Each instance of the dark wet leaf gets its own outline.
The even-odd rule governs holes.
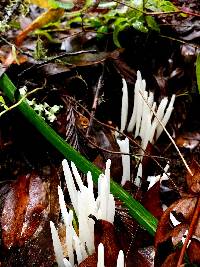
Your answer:
[[[165,241],[170,237],[180,237],[179,241],[181,240],[181,236],[178,235],[183,232],[182,229],[188,227],[187,225],[189,225],[189,221],[191,218],[193,214],[195,206],[197,199],[194,197],[189,197],[187,198],[181,199],[177,201],[168,208],[163,214],[159,222],[155,238],[155,243],[156,249],[160,242],[161,243]],[[173,228],[173,226],[170,220],[170,214],[172,211],[177,213],[177,214],[181,213],[185,220],[181,226],[179,224],[177,227]],[[178,241],[178,239],[175,240]]]
[[[157,182],[154,186],[149,189],[144,195],[143,201],[142,202],[145,208],[149,211],[159,220],[163,213],[162,204],[161,206],[160,191],[160,182]]]
[[[62,60],[63,63],[71,65],[71,68],[74,67],[88,66],[96,64],[98,64],[105,61],[107,59],[116,59],[118,58],[120,54],[120,50],[117,49],[112,52],[102,52],[82,54],[75,56],[69,56]]]
[[[64,73],[70,71],[70,70],[71,69],[66,66],[62,64],[56,63],[51,63],[47,64],[41,67],[40,69],[42,69],[47,76],[51,76],[56,75],[62,73]]]

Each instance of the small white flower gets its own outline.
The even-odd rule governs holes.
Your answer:
[[[28,87],[24,86],[20,88],[19,91],[19,92],[22,97],[26,95],[27,93],[27,88]]]

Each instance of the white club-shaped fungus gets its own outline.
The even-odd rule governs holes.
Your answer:
[[[98,219],[102,219],[113,223],[115,214],[115,201],[113,196],[110,192],[110,169],[111,161],[107,160],[105,174],[100,175],[98,182],[98,198],[95,200],[93,189],[93,181],[90,171],[87,175],[87,186],[84,185],[74,163],[71,163],[71,170],[67,161],[63,159],[63,168],[67,186],[71,200],[73,206],[79,223],[79,237],[75,231],[72,223],[73,219],[73,210],[67,211],[62,190],[58,185],[58,191],[60,207],[63,220],[66,227],[66,243],[68,256],[68,260],[64,258],[62,248],[56,228],[52,221],[50,224],[52,234],[53,244],[57,262],[59,267],[67,266],[68,267],[74,266],[74,254],[76,254],[76,258],[79,265],[85,258],[93,253],[95,249],[94,244],[94,220],[88,216],[92,214]],[[78,188],[74,185],[76,181]],[[104,266],[103,264],[98,266]]]
[[[161,101],[156,111],[156,102],[154,102],[154,93],[146,91],[146,82],[142,78],[140,71],[137,71],[137,79],[135,84],[134,99],[134,104],[132,113],[127,129],[128,132],[133,132],[135,127],[134,137],[140,136],[142,140],[141,145],[142,149],[141,153],[143,154],[148,144],[148,142],[153,143],[159,138],[163,130],[163,126],[165,127],[170,117],[172,112],[175,99],[175,95],[173,95],[168,106],[168,97],[164,97]],[[128,111],[128,94],[127,85],[123,78],[123,87],[122,89],[123,93],[122,97],[121,120],[121,131],[124,132],[127,121]],[[155,116],[152,111],[152,109],[155,113]]]
[[[122,154],[122,163],[123,171],[121,183],[122,187],[126,182],[126,181],[130,181],[130,156],[128,155],[124,155]],[[120,150],[121,153],[129,153],[129,140],[130,139],[126,138],[123,140],[117,139],[117,142],[119,146]]]

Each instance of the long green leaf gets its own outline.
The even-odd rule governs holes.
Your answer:
[[[73,161],[80,170],[84,173],[91,171],[95,183],[96,183],[101,172],[98,168],[84,157],[72,147],[53,130],[33,109],[28,105],[26,101],[22,101],[18,108],[23,114],[38,130],[62,155],[69,160]],[[120,186],[115,182],[111,180],[111,191],[113,195],[121,200],[129,210],[130,215],[144,228],[152,235],[154,235],[156,230],[157,224],[157,219],[142,206],[139,202],[134,199]],[[11,102],[15,102],[15,94],[16,88],[7,75],[3,73],[3,75],[0,79],[0,87],[4,92]]]

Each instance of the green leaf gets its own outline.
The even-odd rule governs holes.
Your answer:
[[[154,12],[160,12],[158,11],[168,12],[175,11],[179,10],[169,1],[163,0],[147,0],[145,6],[145,8],[150,10]]]
[[[144,22],[140,20],[137,20],[132,23],[132,27],[139,31],[146,33],[148,32],[148,28],[144,25]]]
[[[151,16],[146,16],[146,21],[149,28],[155,31],[159,32],[160,30],[159,26],[155,20],[155,18]]]
[[[29,122],[32,123],[39,132],[67,159],[74,162],[79,169],[84,173],[91,171],[94,182],[96,183],[98,182],[98,178],[101,172],[98,168],[84,157],[72,147],[53,130],[27,103],[24,99],[19,106],[18,104],[18,108],[22,114],[26,117]],[[110,186],[112,194],[117,198],[121,200],[128,209],[131,216],[144,228],[152,235],[154,235],[157,227],[157,219],[149,212],[145,208],[120,186],[115,182],[111,180]],[[15,96],[16,88],[7,75],[4,73],[0,79],[0,87],[4,92],[7,97],[13,102],[16,101]]]
[[[197,84],[199,93],[200,95],[200,52],[197,56],[196,65],[196,72]]]
[[[113,39],[114,44],[118,47],[122,47],[121,46],[118,39],[119,32],[123,31],[125,28],[129,26],[129,25],[126,18],[118,18],[115,22],[114,24]]]
[[[54,9],[58,8],[62,8],[68,10],[72,9],[74,6],[73,2],[70,2],[66,1],[68,2],[63,2],[55,0],[48,0],[49,7],[50,5],[52,9],[53,8],[56,8]]]

